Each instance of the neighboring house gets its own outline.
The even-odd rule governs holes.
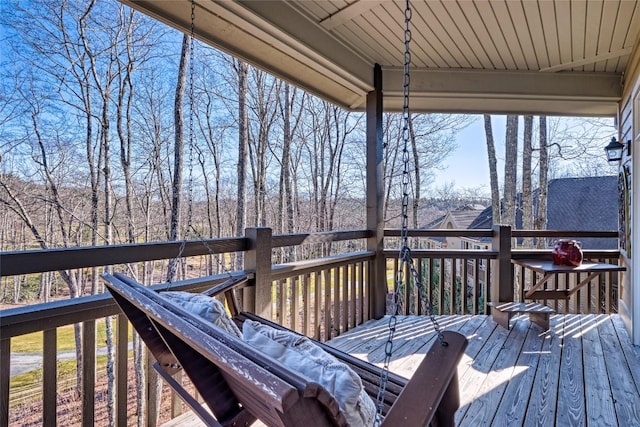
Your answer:
[[[615,175],[602,177],[564,178],[551,180],[548,184],[547,207],[547,230],[586,231],[609,231],[618,229],[618,179]],[[482,210],[466,207],[448,213],[427,226],[431,229],[491,229],[493,222],[491,206]],[[458,249],[491,249],[492,238],[453,237],[429,238],[429,248]],[[486,260],[467,260],[467,286],[472,287],[474,283],[479,283],[482,287],[487,280]],[[583,249],[616,249],[618,244],[617,239],[580,238]],[[518,202],[519,208],[516,214],[516,229],[522,229],[521,198]],[[533,196],[535,213],[538,209],[537,190]],[[459,263],[456,267],[456,276],[462,276],[462,267]],[[547,245],[551,247],[556,243],[551,238]]]
[[[600,176],[598,177],[568,178],[552,179],[548,185],[546,230],[585,231],[609,231],[618,229],[618,178],[614,176]],[[582,247],[586,249],[617,249],[618,242],[616,238],[581,238]],[[492,227],[492,210],[489,206],[469,225],[468,229],[486,229]],[[516,215],[516,229],[522,229],[522,212],[519,208]],[[534,213],[538,210],[537,189],[533,195],[534,205]],[[490,244],[490,239],[479,239],[481,243]],[[521,208],[521,199],[517,202]],[[554,242],[549,242],[548,246],[552,246]]]
[[[446,214],[433,221],[425,226],[426,229],[467,229],[485,208],[479,205],[466,205],[457,209],[448,211]],[[428,248],[441,248],[458,249],[464,246],[462,242],[469,239],[462,237],[447,237],[445,238],[433,237],[428,239]]]

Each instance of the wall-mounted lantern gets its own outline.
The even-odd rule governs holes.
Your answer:
[[[611,138],[610,143],[604,148],[607,155],[608,162],[620,161],[622,159],[624,148],[625,150],[625,145],[616,140],[615,136]]]

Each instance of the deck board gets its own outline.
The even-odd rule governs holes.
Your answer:
[[[515,326],[509,332],[510,340],[510,344],[501,348],[496,347],[498,350],[493,364],[487,369],[483,369],[479,376],[482,378],[482,383],[476,393],[459,425],[467,425],[471,426],[486,425],[491,425],[504,394],[505,389],[509,383],[515,368],[517,359],[524,342],[528,329],[524,322],[516,322]],[[497,329],[502,331],[502,328]]]
[[[535,328],[528,328],[522,350],[519,354],[509,381],[506,387],[503,398],[500,403],[495,415],[493,424],[496,426],[503,426],[522,425],[532,390],[536,372],[541,353],[547,334],[542,333]]]
[[[636,426],[640,425],[640,398],[638,394],[638,390],[633,381],[630,366],[632,363],[637,365],[640,361],[636,360],[629,362],[626,358],[618,338],[620,333],[625,333],[625,331],[616,330],[614,325],[610,322],[605,321],[598,324],[598,329],[603,350],[607,356],[605,359],[612,397],[615,403],[615,407],[618,425],[632,426]]]
[[[600,426],[616,426],[617,424],[613,399],[612,394],[608,392],[610,387],[608,376],[604,375],[594,375],[589,373],[606,372],[606,364],[603,350],[597,328],[599,321],[608,318],[604,316],[587,315],[589,316],[582,316],[581,323],[582,341],[583,345],[584,377],[586,412],[587,425]]]
[[[558,405],[556,421],[557,425],[576,426],[586,424],[585,415],[586,415],[585,406],[584,372],[582,360],[582,344],[580,326],[580,317],[577,315],[567,315],[564,319],[568,319],[569,328],[565,327],[561,360],[561,365],[558,389]]]
[[[458,366],[461,397],[461,407],[456,414],[456,424],[462,426],[492,425],[501,426],[547,426],[551,425],[624,426],[640,425],[640,348],[633,346],[621,320],[617,315],[555,315],[550,318],[551,329],[547,331],[530,322],[527,315],[513,317],[511,330],[507,330],[494,323],[489,316],[439,316],[438,320],[443,329],[459,331],[469,339],[469,344]],[[435,333],[427,317],[407,316],[398,318],[393,355],[390,367],[393,372],[409,377],[427,350],[435,341]],[[384,347],[388,333],[388,319],[384,318],[366,323],[330,341],[329,344],[375,364],[382,365],[384,358]],[[196,425],[191,418],[183,418],[183,422],[171,425]]]

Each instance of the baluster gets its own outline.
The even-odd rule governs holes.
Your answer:
[[[304,274],[302,277],[303,307],[304,305],[303,316],[303,322],[302,329],[304,334],[308,336],[312,336],[313,334],[312,329],[311,331],[310,316],[311,306],[310,301],[311,299],[309,274]]]
[[[331,337],[331,283],[330,270],[322,270],[321,274],[322,278],[322,284],[324,292],[324,332],[323,341],[328,341]]]
[[[445,274],[445,270],[444,266],[445,260],[444,258],[438,258],[439,264],[439,284],[438,282],[439,289],[438,312],[439,316],[440,315],[444,314],[444,308],[445,286],[445,279],[444,281]]]
[[[291,329],[294,330],[299,331],[299,308],[300,304],[299,299],[299,276],[295,276],[290,279],[291,287],[290,296],[291,294]]]
[[[468,286],[467,284],[468,278],[468,267],[469,259],[462,259],[463,266],[462,267],[462,274],[460,282],[461,304],[461,312],[460,314],[464,315],[468,314],[468,294],[467,290]]]
[[[450,305],[448,314],[453,315],[457,313],[456,301],[457,293],[457,259],[452,257],[450,264],[451,268],[450,281],[451,292],[450,290]]]
[[[352,328],[356,326],[356,304],[357,294],[356,289],[357,285],[356,278],[356,267],[355,263],[351,263],[349,267],[350,279],[350,297],[349,302],[350,306],[349,315],[350,320],[349,323],[349,327]],[[386,283],[386,277],[385,279],[385,285]]]
[[[286,315],[287,309],[286,304],[287,306],[287,288],[286,284],[289,279],[281,279],[277,281],[278,292],[278,296],[277,303],[279,307],[277,311],[278,313],[278,321],[282,326],[287,326]]]
[[[10,349],[11,345],[10,338],[1,338],[0,341],[0,427],[8,427],[9,411],[9,391],[10,369]]]
[[[43,425],[57,425],[57,416],[56,412],[57,402],[57,328],[45,330],[43,333]]]
[[[82,364],[82,413],[83,417],[82,426],[92,427],[94,425],[95,403],[95,378],[96,356],[96,324],[95,320],[88,320],[83,323],[82,334],[82,353],[83,357]]]
[[[314,335],[315,339],[319,341],[321,338],[321,324],[320,320],[321,306],[321,298],[322,294],[321,290],[320,275],[318,271],[314,271],[314,288],[315,294],[314,309],[314,331],[315,331]]]
[[[340,296],[340,290],[341,286],[340,281],[340,268],[341,267],[337,266],[332,269],[333,302],[333,321],[332,321],[334,336],[338,336],[340,334],[341,316],[341,310],[342,302]],[[333,334],[330,334],[330,338],[331,338]]]
[[[127,426],[128,380],[128,363],[129,325],[126,316],[120,314],[117,318],[117,326],[116,373],[116,390],[117,413],[116,418],[118,426]]]
[[[358,285],[358,325],[364,323],[364,287],[365,289],[364,282],[364,265],[361,261],[357,263],[358,273],[358,277],[357,281]]]
[[[341,324],[343,333],[349,329],[348,325],[349,293],[349,287],[348,274],[349,264],[346,264],[342,267],[341,284],[342,295],[341,300],[341,316],[342,322]]]
[[[472,314],[478,314],[478,302],[480,291],[479,287],[480,287],[480,259],[475,259],[473,267],[474,271],[473,276],[472,302]]]

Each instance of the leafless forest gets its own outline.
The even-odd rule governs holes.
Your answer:
[[[2,45],[0,91],[0,251],[10,251],[223,237],[241,235],[248,226],[270,226],[275,234],[364,228],[365,222],[365,121],[363,113],[345,111],[136,12],[113,0],[3,0],[1,4]],[[422,227],[444,211],[465,204],[505,202],[504,223],[515,214],[514,199],[519,191],[531,198],[531,188],[544,187],[550,177],[563,175],[600,175],[610,171],[602,161],[600,138],[610,124],[596,120],[573,124],[550,118],[524,117],[524,134],[518,132],[519,117],[507,118],[505,153],[496,152],[490,116],[485,116],[485,134],[477,136],[475,143],[487,143],[487,159],[491,167],[491,199],[483,188],[455,189],[452,185],[434,186],[433,171],[441,167],[456,148],[456,135],[480,116],[412,113],[410,120],[411,228]],[[50,301],[54,298],[79,297],[101,291],[97,268],[90,271],[59,271],[32,277],[5,277],[0,280],[0,302],[7,305]],[[402,124],[400,114],[384,114],[384,214],[389,227],[398,226],[402,151]],[[134,346],[137,413],[141,415],[142,349],[138,339]],[[144,283],[155,273],[166,278],[166,264],[141,273]],[[106,393],[108,406],[113,402],[113,377],[111,372]],[[277,261],[288,261],[308,255],[283,252]],[[80,325],[76,325],[76,353],[81,360]],[[530,218],[529,226],[544,227],[544,218]],[[496,158],[507,162],[503,176],[498,174]],[[112,344],[111,319],[107,319],[108,346]],[[107,365],[113,369],[113,354]],[[112,412],[107,423],[113,425]]]
[[[3,45],[0,114],[0,246],[3,251],[188,239],[241,235],[247,226],[271,226],[274,234],[359,228],[364,225],[365,157],[364,114],[347,112],[127,8],[116,1],[76,0],[7,0],[2,7]],[[507,151],[496,156],[507,159],[504,178],[490,181],[493,199],[513,200],[517,191],[530,192],[548,171],[552,174],[600,174],[607,169],[595,160],[590,144],[602,136],[592,130],[604,126],[598,120],[571,127],[550,119],[548,130],[526,118],[524,138],[533,149],[518,151],[518,117],[507,119]],[[456,134],[479,116],[413,113],[410,126],[412,212],[409,226],[422,227],[437,214],[462,203],[488,202],[480,188],[461,190],[431,185],[435,168],[442,168],[456,145]],[[54,292],[76,298],[100,290],[95,273],[88,280],[71,272],[43,275],[36,284],[23,278],[5,278],[0,289],[0,296],[5,302],[46,301]],[[398,114],[384,114],[385,217],[391,227],[398,222],[401,163],[401,120]],[[581,159],[571,172],[553,166],[557,159]],[[489,115],[489,125],[478,139],[494,145]],[[521,174],[515,168],[519,156],[525,159]]]
[[[1,250],[17,250],[140,242],[239,235],[248,226],[271,226],[275,233],[361,228],[364,222],[364,115],[342,110],[185,36],[112,1],[36,1],[30,2],[15,1],[3,8],[2,18],[8,54],[3,56],[1,101],[0,228]],[[430,183],[430,172],[453,150],[455,133],[471,121],[471,117],[448,115],[416,115],[413,119],[414,180],[424,188]],[[399,164],[400,117],[391,113],[384,117],[387,216],[393,220]],[[21,288],[4,282],[2,298],[17,301],[25,297],[44,299],[51,292],[45,275],[42,286]],[[70,273],[62,273],[63,288],[73,297],[97,291],[97,283],[82,283]],[[428,222],[415,212],[414,224]],[[429,195],[414,193],[418,201]]]

